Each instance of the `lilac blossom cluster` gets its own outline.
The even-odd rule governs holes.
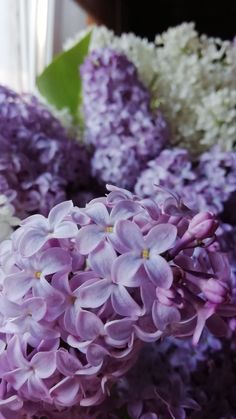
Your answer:
[[[157,158],[149,162],[146,169],[142,172],[135,186],[135,192],[144,197],[154,197],[158,195],[156,186],[170,190],[179,195],[187,206],[197,211],[202,210],[208,210],[220,215],[227,210],[227,202],[235,199],[236,185],[236,153],[222,151],[219,146],[216,146],[194,159],[186,149],[176,148],[163,150]],[[232,216],[229,214],[224,215],[224,221],[231,223]]]
[[[144,342],[153,342],[166,335],[179,337],[192,336],[193,343],[197,344],[206,325],[214,333],[220,336],[228,333],[226,318],[235,315],[235,308],[230,302],[230,271],[226,257],[214,249],[215,234],[218,224],[214,216],[207,211],[194,215],[176,199],[170,196],[161,207],[151,199],[141,199],[125,190],[110,186],[107,197],[97,198],[82,208],[74,207],[71,201],[66,201],[54,207],[47,218],[42,215],[36,214],[24,220],[21,227],[13,233],[11,239],[3,242],[0,248],[0,274],[2,293],[0,299],[0,386],[1,398],[0,407],[8,419],[17,410],[33,415],[37,413],[35,406],[40,402],[59,411],[75,405],[86,408],[101,403],[113,384],[133,365]]]
[[[209,417],[220,418],[228,417],[235,419],[236,404],[234,391],[235,387],[235,336],[231,336],[231,340],[220,340],[209,334],[204,333],[198,346],[193,346],[190,340],[184,339],[167,338],[160,342],[144,345],[135,364],[125,376],[119,378],[111,390],[109,397],[99,405],[85,408],[80,406],[66,407],[59,411],[52,407],[45,408],[44,403],[35,405],[31,402],[31,409],[34,413],[33,419],[65,419],[69,418],[92,419],[174,419],[200,419]]]
[[[15,207],[17,216],[21,217],[38,212],[46,215],[54,205],[77,193],[76,198],[80,201],[78,190],[87,189],[89,177],[89,159],[86,150],[74,140],[68,137],[60,123],[35,97],[27,95],[20,95],[5,87],[0,86],[0,194],[5,194]]]
[[[145,162],[156,156],[167,142],[169,134],[167,123],[160,111],[151,112],[151,99],[149,91],[139,79],[136,67],[124,54],[108,48],[92,51],[80,68],[83,85],[83,109],[85,120],[85,136],[86,142],[94,146],[94,154],[92,160],[92,166],[93,174],[103,182],[113,183],[118,186],[132,188]]]
[[[79,406],[64,409],[64,411],[58,412],[52,410],[46,410],[41,407],[37,406],[38,410],[34,418],[39,419],[43,416],[48,419],[65,419],[69,418],[96,419],[155,419],[159,418],[172,419],[186,419],[185,408],[191,409],[192,412],[199,409],[198,403],[193,400],[185,383],[180,374],[178,374],[166,355],[163,346],[168,348],[168,345],[158,344],[156,345],[148,343],[142,350],[137,361],[125,377],[119,378],[114,386],[111,390],[110,396],[99,406],[87,408],[82,408]]]

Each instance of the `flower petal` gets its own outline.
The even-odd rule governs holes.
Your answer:
[[[103,333],[104,326],[101,320],[93,313],[88,311],[82,310],[78,313],[78,315],[76,319],[76,327],[78,334],[82,339],[87,340],[93,340],[98,336]]]
[[[25,369],[19,368],[4,374],[3,375],[2,379],[3,378],[9,383],[10,383],[15,390],[19,390],[25,383],[29,378],[32,373],[33,372],[29,370],[31,369]]]
[[[44,276],[64,270],[70,271],[71,262],[71,258],[68,252],[60,248],[50,248],[43,252],[40,257],[39,264],[39,270],[42,271],[42,275]]]
[[[37,374],[37,376],[43,379],[50,377],[54,372],[56,369],[56,352],[54,351],[48,351],[46,352],[39,352],[34,355],[31,361],[31,366],[33,366],[36,374]]]
[[[81,286],[76,292],[78,298],[80,299],[81,303],[81,307],[86,308],[95,308],[99,307],[105,303],[107,301],[111,294],[112,290],[112,284],[110,280],[105,279],[101,280],[97,280],[96,282],[92,279],[91,284],[87,285],[86,284]]]
[[[78,249],[81,254],[85,255],[89,254],[89,252],[93,251],[105,236],[105,230],[100,227],[96,225],[90,225],[82,227],[78,232],[77,237],[77,243]]]
[[[12,411],[18,411],[22,408],[23,404],[23,402],[18,396],[14,395],[7,398],[8,399],[0,400],[0,409],[8,408]],[[0,418],[3,419],[4,417],[1,418],[1,415]],[[6,416],[5,418],[6,419]]]
[[[111,321],[106,323],[105,328],[105,330],[109,337],[118,341],[121,340],[128,340],[133,331],[134,320],[130,319],[120,319],[122,320],[117,320]]]
[[[25,232],[21,237],[19,241],[19,251],[23,256],[28,257],[32,256],[33,255],[39,251],[48,240],[49,238],[47,232],[44,231],[46,230],[41,230],[34,228],[33,228],[25,231]]]
[[[28,392],[31,399],[37,401],[35,400],[49,401],[50,399],[49,390],[44,383],[37,375],[33,374],[30,375],[28,382]]]
[[[32,315],[33,320],[37,321],[41,320],[44,316],[46,312],[47,307],[45,302],[43,298],[37,297],[32,297],[23,302],[22,306],[21,304],[22,313],[23,311],[27,312]]]
[[[50,390],[50,394],[54,401],[54,403],[58,403],[59,405],[66,406],[66,407],[72,405],[76,403],[78,394],[80,387],[79,381],[75,378],[69,377],[67,377],[63,379]]]
[[[108,211],[106,207],[103,203],[97,202],[91,205],[88,205],[85,209],[86,214],[87,214],[94,223],[100,226],[105,226],[109,224],[110,218]]]
[[[48,217],[48,220],[51,228],[52,226],[53,230],[57,225],[61,223],[61,222],[66,216],[70,214],[73,208],[73,202],[71,201],[65,201],[58,204],[50,210]]]
[[[112,295],[111,296],[112,305],[116,313],[121,315],[122,316],[139,316],[142,314],[142,310],[132,297],[130,295],[124,286],[114,286]]]
[[[106,278],[111,278],[111,272],[112,266],[117,257],[117,255],[113,248],[108,242],[104,241],[100,243],[94,251],[90,253],[88,260],[89,266],[100,276]]]
[[[78,229],[77,225],[73,222],[69,221],[62,221],[55,229],[53,235],[53,237],[59,239],[68,238],[72,238],[76,237],[78,233]]]
[[[145,245],[143,237],[141,232],[137,225],[132,222],[128,220],[121,220],[117,222],[116,227],[116,233],[119,239],[122,243],[122,244],[126,246],[127,250],[137,250],[138,252],[144,249]]]
[[[122,255],[118,257],[114,263],[112,271],[112,277],[114,281],[114,282],[127,286],[131,286],[131,288],[134,284],[134,278],[138,271],[142,263],[142,260],[140,256],[135,254],[131,252]],[[138,280],[139,282],[139,277]]]
[[[59,349],[57,352],[56,356],[57,364],[57,368],[63,375],[68,376],[74,376],[77,370],[81,369],[82,365],[77,358],[64,349]]]
[[[88,348],[86,353],[87,361],[93,366],[98,366],[102,364],[104,360],[105,356],[109,355],[109,352],[102,346],[92,343],[94,344],[90,344]]]
[[[29,277],[27,273],[23,272],[20,272],[7,276],[4,282],[4,288],[7,296],[10,300],[15,301],[16,301],[23,297],[30,288],[32,287],[34,280]]]
[[[180,321],[181,317],[179,312],[177,308],[173,306],[167,306],[160,303],[156,300],[155,300],[153,304],[152,313],[153,321],[158,330],[164,331],[169,324],[176,323]]]
[[[153,252],[156,254],[160,254],[173,247],[175,241],[177,236],[177,229],[174,225],[165,223],[167,224],[160,224],[152,228],[149,232],[145,238],[145,241],[147,245],[147,248],[151,248],[151,252]]]
[[[155,255],[146,260],[144,265],[148,275],[152,282],[157,286],[161,288],[168,289],[169,289],[172,284],[173,280],[173,274],[171,269],[169,265],[164,258],[158,255]]]
[[[143,208],[138,203],[131,201],[126,200],[128,201],[123,201],[119,202],[113,207],[110,215],[113,222],[120,220],[124,220],[129,218],[140,212]]]

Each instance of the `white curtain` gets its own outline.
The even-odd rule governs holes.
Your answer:
[[[35,78],[51,60],[54,53],[60,51],[65,38],[72,36],[79,30],[85,27],[86,21],[84,12],[71,0],[0,0],[0,83],[7,85],[19,91],[35,91]]]

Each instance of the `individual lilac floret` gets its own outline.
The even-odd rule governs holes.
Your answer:
[[[39,214],[28,217],[12,235],[10,240],[3,241],[0,247],[0,285],[2,291],[0,301],[0,356],[1,402],[5,409],[14,410],[15,406],[22,405],[22,409],[30,408],[30,403],[43,403],[45,409],[62,410],[71,406],[89,407],[101,403],[109,392],[113,384],[132,367],[144,342],[153,342],[167,335],[179,337],[192,336],[193,344],[197,344],[206,325],[210,330],[219,335],[227,334],[228,328],[224,318],[235,315],[236,309],[230,302],[230,271],[226,257],[217,251],[213,245],[218,224],[213,214],[205,212],[194,215],[181,208],[180,203],[172,197],[172,205],[179,215],[171,215],[167,204],[159,205],[149,199],[141,199],[125,190],[110,186],[108,196],[92,200],[85,208],[74,207],[71,201],[60,203],[51,210],[47,218]]]
[[[81,68],[81,73],[83,84],[83,108],[85,120],[85,136],[87,143],[92,144],[98,154],[92,161],[93,173],[104,182],[113,182],[122,187],[132,187],[137,176],[137,164],[139,172],[143,167],[144,163],[158,154],[168,140],[169,134],[167,123],[160,111],[152,112],[150,104],[151,98],[148,90],[139,79],[137,70],[124,54],[111,49],[94,50],[86,59]]]
[[[75,191],[82,190],[88,186],[89,176],[89,161],[87,151],[74,140],[68,137],[60,123],[35,97],[27,95],[20,95],[5,87],[0,85],[0,194],[6,194],[16,209],[16,214],[21,218],[32,213],[37,212],[46,215],[54,205],[73,195]]]

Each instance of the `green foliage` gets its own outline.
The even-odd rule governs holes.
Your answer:
[[[80,40],[77,44],[67,51],[61,53],[57,56],[54,59],[50,64],[37,79],[37,86],[41,94],[45,97],[47,101],[58,109],[68,108],[75,122],[76,122],[80,119],[79,115],[79,111],[82,98],[82,84],[79,72],[79,68],[88,53],[91,36],[91,31],[85,37]]]

